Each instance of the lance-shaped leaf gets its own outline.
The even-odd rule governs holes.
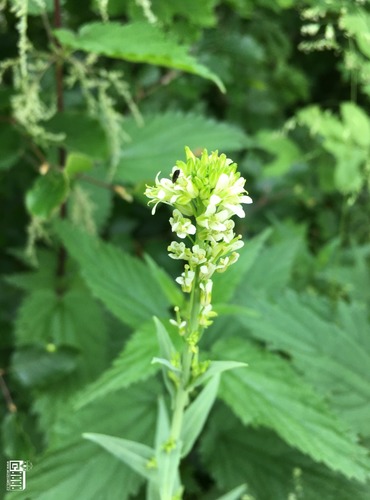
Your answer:
[[[179,493],[180,487],[180,480],[178,470],[180,462],[182,446],[182,441],[178,441],[169,449],[164,448],[157,454],[158,466],[158,477],[160,497],[162,499],[171,499],[175,497],[176,493]]]
[[[223,495],[216,500],[236,500],[240,499],[243,493],[245,493],[246,489],[246,485],[242,485],[235,488],[229,492],[224,495]]]
[[[137,22],[125,25],[113,22],[105,23],[95,22],[84,25],[77,34],[65,29],[56,30],[55,34],[61,44],[76,50],[83,50],[87,52],[104,55],[137,63],[146,63],[173,68],[195,74],[213,81],[223,93],[225,89],[219,77],[197,61],[193,56],[189,55],[190,47],[178,44],[170,34],[162,31],[159,27],[142,22]]]
[[[193,383],[191,387],[194,388],[200,385],[205,383],[210,378],[222,373],[222,372],[239,368],[247,367],[248,365],[247,363],[236,361],[211,361],[209,366],[204,374],[203,374]]]
[[[216,373],[211,379],[196,398],[186,410],[184,416],[181,434],[181,438],[183,442],[182,456],[186,456],[190,452],[204,425],[211,409],[217,396],[220,379],[220,374]]]
[[[117,457],[136,472],[148,480],[154,481],[156,476],[156,471],[149,467],[148,463],[152,460],[155,455],[155,450],[146,445],[133,441],[107,435],[94,433],[84,433],[83,437],[98,444],[104,448],[110,453]]]
[[[160,352],[162,359],[168,360],[172,360],[172,359],[176,352],[176,349],[166,329],[162,323],[158,318],[154,317],[154,320],[156,328],[157,336]],[[173,399],[174,393],[173,383],[170,379],[168,375],[168,369],[162,364],[162,371],[164,380],[166,387],[170,394]]]

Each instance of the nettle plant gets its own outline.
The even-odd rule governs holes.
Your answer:
[[[150,199],[149,204],[154,204],[152,211],[154,216],[158,203],[164,203],[174,208],[170,222],[172,230],[181,241],[173,241],[168,247],[169,257],[184,261],[184,271],[176,280],[187,298],[182,306],[175,306],[175,318],[169,321],[177,329],[177,339],[172,339],[166,327],[158,318],[154,318],[160,350],[160,357],[155,357],[152,362],[161,364],[164,382],[170,397],[169,409],[164,398],[159,399],[155,444],[153,448],[140,443],[99,434],[89,433],[83,434],[86,438],[96,442],[118,457],[147,480],[147,499],[172,500],[182,498],[184,490],[179,471],[181,459],[190,452],[204,425],[217,395],[221,371],[247,366],[241,362],[200,360],[199,343],[206,329],[217,315],[212,306],[212,276],[216,273],[221,273],[238,260],[237,250],[244,246],[240,235],[235,234],[233,216],[246,217],[242,204],[251,204],[252,200],[244,188],[245,180],[237,171],[237,165],[224,155],[214,151],[210,156],[205,149],[199,159],[186,147],[186,162],[178,161],[172,170],[171,178],[160,178],[158,173],[154,186],[148,186],[144,194]],[[243,485],[229,493],[227,499],[238,498],[244,489]]]

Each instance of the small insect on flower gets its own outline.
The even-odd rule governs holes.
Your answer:
[[[178,169],[176,170],[175,170],[172,176],[172,182],[175,183],[176,183],[177,180],[180,174],[180,170]]]

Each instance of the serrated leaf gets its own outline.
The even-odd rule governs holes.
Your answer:
[[[235,370],[224,374],[220,388],[220,397],[229,405],[244,424],[252,423],[265,426],[273,430],[292,446],[311,456],[314,460],[325,463],[332,470],[340,472],[349,478],[355,478],[363,482],[370,476],[370,463],[363,448],[356,443],[354,438],[348,431],[344,423],[332,414],[319,396],[293,371],[288,362],[271,353],[262,351],[243,339],[230,338],[217,342],[213,350],[219,357],[247,361],[249,366],[248,370]]]
[[[141,261],[123,252],[110,244],[104,243],[80,231],[76,228],[66,223],[57,223],[56,229],[68,251],[79,263],[81,267],[81,273],[94,295],[102,301],[110,311],[126,324],[136,328],[156,314],[164,317],[168,315],[167,309],[168,305],[167,301],[159,286],[149,272],[147,266]]]
[[[209,380],[206,385],[186,410],[184,414],[183,424],[181,432],[181,439],[183,444],[181,454],[182,457],[186,456],[191,450],[195,442],[202,430],[217,396],[220,379],[220,375],[218,372]]]
[[[188,145],[194,152],[199,153],[206,147],[210,152],[216,149],[220,152],[229,151],[235,151],[245,148],[248,140],[243,131],[232,125],[217,122],[200,115],[188,114],[177,112],[169,112],[156,115],[144,116],[145,122],[144,126],[139,127],[133,119],[125,119],[125,131],[131,138],[131,142],[124,147],[121,152],[121,158],[117,168],[116,179],[123,182],[153,181],[160,170],[164,175],[169,175],[174,164],[184,156],[184,146]]]
[[[249,307],[248,300],[248,295],[245,288],[250,291],[255,292],[257,291],[271,295],[278,293],[286,287],[291,277],[293,264],[301,243],[301,238],[288,238],[283,241],[264,248],[253,262],[253,264],[243,276],[243,280],[235,293],[238,297],[237,303],[242,303]],[[234,265],[237,267],[238,263]]]
[[[261,315],[259,319],[238,317],[239,321],[250,329],[253,335],[259,339],[268,343],[271,348],[286,351],[307,380],[330,399],[344,417],[360,432],[366,436],[370,436],[370,410],[368,402],[370,398],[370,377],[369,372],[370,360],[369,325],[365,310],[358,305],[351,306],[340,303],[339,308],[341,325],[324,319],[312,308],[307,306],[302,298],[291,290],[274,303],[261,299],[253,304]],[[320,301],[316,299],[318,307]]]
[[[98,444],[110,453],[115,456],[136,472],[148,480],[155,480],[156,472],[149,468],[147,464],[154,456],[154,449],[144,444],[133,441],[102,434],[92,433],[84,433],[83,437]]]
[[[226,273],[215,273],[212,279],[213,279],[214,285],[212,293],[212,299],[214,303],[220,302],[225,303],[231,300],[239,283],[243,280],[245,275],[252,267],[261,252],[266,241],[271,234],[271,230],[267,229],[259,235],[248,241],[246,241],[244,247],[238,252],[240,256],[237,263],[229,268]]]
[[[156,416],[156,396],[160,388],[152,379],[150,383],[140,384],[84,408],[78,412],[72,411],[69,406],[66,418],[58,421],[56,444],[37,460],[33,461],[33,469],[27,475],[27,496],[33,499],[42,500],[74,498],[108,500],[116,498],[127,500],[137,493],[142,481],[140,477],[119,460],[94,444],[82,438],[82,432],[99,433],[110,433],[145,444],[152,442]],[[7,500],[24,500],[24,492],[12,492],[7,496]]]
[[[83,25],[80,29],[78,35],[64,29],[55,30],[55,35],[61,44],[74,49],[102,55],[137,63],[146,63],[173,68],[191,73],[213,81],[223,93],[225,89],[219,77],[197,61],[193,56],[189,55],[189,47],[179,45],[173,37],[168,33],[163,32],[158,26],[154,26],[144,22],[137,22],[125,25],[114,22],[105,23],[96,22]]]
[[[161,286],[162,290],[166,296],[169,303],[174,306],[178,306],[183,302],[184,298],[182,293],[176,283],[170,275],[161,267],[147,254],[144,257],[145,261],[150,269],[152,274],[156,279],[156,280]]]
[[[267,429],[255,429],[243,426],[241,422],[225,406],[218,406],[213,412],[203,436],[200,449],[202,460],[220,489],[228,489],[244,481],[248,484],[248,493],[259,500],[287,500],[290,496],[304,494],[303,499],[308,500],[316,500],[320,498],[327,500],[346,500],[350,499],[367,500],[368,492],[368,485],[362,485],[355,481],[350,481],[338,474],[334,473],[322,464],[315,463],[308,457],[290,447],[275,434]],[[217,454],[215,450],[215,443],[217,443]]]
[[[69,190],[69,184],[67,178],[63,172],[55,170],[50,170],[46,174],[39,177],[31,188],[26,194],[26,206],[30,214],[33,216],[41,218],[49,218],[54,211],[66,200]]]
[[[112,366],[105,371],[102,376],[76,396],[74,403],[75,408],[79,408],[93,401],[124,388],[128,387],[136,382],[145,380],[152,376],[159,368],[150,364],[151,359],[158,351],[158,344],[152,321],[143,325],[140,329],[133,333],[122,351],[114,361]]]
[[[30,345],[19,349],[14,353],[12,361],[12,372],[23,385],[29,388],[40,387],[45,387],[58,381],[62,381],[65,376],[75,371],[78,365],[78,358],[79,351],[70,347],[61,346],[50,352],[46,349]]]

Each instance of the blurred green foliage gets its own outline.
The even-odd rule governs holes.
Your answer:
[[[53,17],[59,1],[31,1],[7,0],[0,15],[0,185],[1,361],[3,465],[6,459],[32,460],[34,467],[27,474],[27,493],[9,493],[8,499],[62,500],[76,496],[82,500],[144,498],[142,480],[112,455],[82,438],[82,432],[101,432],[152,444],[160,385],[152,359],[158,352],[152,315],[166,321],[182,296],[172,281],[178,270],[176,261],[168,259],[166,249],[171,239],[165,206],[152,218],[143,195],[146,183],[152,183],[159,170],[168,175],[186,144],[195,152],[218,149],[237,161],[254,202],[244,219],[236,224],[247,242],[235,270],[214,280],[218,317],[203,341],[204,357],[235,359],[250,364],[247,370],[223,375],[218,401],[194,450],[184,462],[182,472],[188,499],[211,499],[246,482],[249,496],[257,500],[318,499],[368,499],[370,467],[368,452],[370,429],[369,387],[370,345],[370,199],[370,103],[370,7],[361,0],[206,0],[153,0],[149,3],[131,0],[61,1],[61,22]]]

